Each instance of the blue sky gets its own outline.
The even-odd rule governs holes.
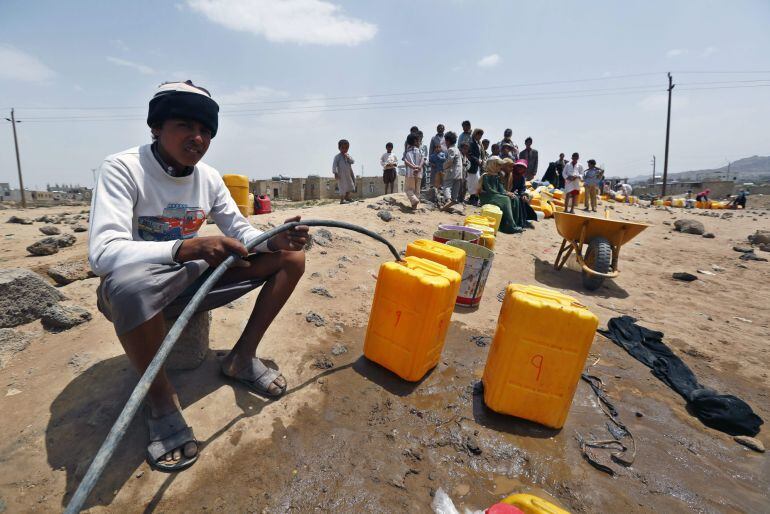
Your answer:
[[[239,172],[258,179],[281,173],[296,176],[317,173],[328,175],[338,139],[349,138],[358,173],[379,174],[378,160],[388,140],[400,147],[410,126],[417,125],[430,137],[439,121],[455,131],[468,118],[495,142],[509,126],[518,144],[532,135],[543,166],[562,151],[596,159],[613,175],[630,176],[651,172],[650,157],[657,154],[659,173],[663,165],[667,70],[675,78],[670,171],[715,167],[744,156],[770,154],[770,30],[770,1],[591,1],[395,1],[367,2],[307,0],[180,0],[176,2],[0,1],[0,108],[6,117],[11,106],[16,108],[25,185],[43,187],[48,181],[92,183],[92,172],[106,155],[149,141],[145,107],[156,86],[164,81],[189,78],[209,89],[221,106],[220,130],[204,160],[224,173]],[[0,124],[0,182],[17,183],[10,123]]]

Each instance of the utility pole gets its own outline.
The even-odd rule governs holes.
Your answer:
[[[655,187],[656,167],[656,157],[654,154],[652,157],[652,164],[653,168],[652,177],[652,189],[654,192]]]
[[[20,161],[16,128],[16,124],[21,122],[15,120],[14,110],[12,107],[11,112],[11,118],[4,118],[12,124],[14,140],[18,174],[20,188],[22,208],[27,208],[25,195],[21,168]]]
[[[669,71],[668,76],[669,87],[668,85],[668,99],[667,120],[666,135],[665,152],[664,163],[663,180],[661,197],[665,197],[666,193],[668,165],[669,151],[670,125],[671,113],[671,107],[672,91],[675,86],[672,82],[672,76]]]

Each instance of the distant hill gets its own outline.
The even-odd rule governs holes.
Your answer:
[[[717,168],[711,169],[695,170],[669,174],[669,180],[690,181],[704,180],[708,178],[714,179],[733,180],[733,179],[743,182],[763,180],[762,181],[770,180],[770,156],[753,156],[744,158],[731,162],[729,166],[729,174],[727,165]],[[649,176],[638,176],[630,181],[647,181]],[[661,176],[659,172],[658,176],[659,180]]]

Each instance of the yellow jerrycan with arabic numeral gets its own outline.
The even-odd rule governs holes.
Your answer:
[[[448,327],[461,281],[461,275],[445,266],[419,257],[409,256],[399,262],[386,262],[380,267],[364,345],[364,354],[366,358],[379,364],[405,380],[414,382],[418,381],[438,363],[443,348]]]
[[[406,256],[411,256],[420,257],[443,265],[450,269],[455,271],[462,275],[464,270],[466,259],[466,253],[463,249],[447,245],[447,244],[425,239],[418,239],[413,242],[408,244],[406,250]]]
[[[482,379],[484,387],[484,401],[489,408],[497,412],[522,418],[556,429],[562,428],[565,421],[598,324],[598,318],[574,298],[546,288],[513,284],[507,287]]]
[[[224,182],[239,210],[243,216],[248,217],[249,215],[248,211],[249,197],[249,181],[248,176],[236,174],[227,174],[222,176]]]

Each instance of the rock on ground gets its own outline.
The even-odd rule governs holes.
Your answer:
[[[74,306],[67,306],[56,304],[49,307],[42,313],[41,322],[45,329],[52,332],[57,332],[69,329],[92,319],[91,313],[82,307]]]
[[[53,235],[59,235],[61,232],[59,228],[51,225],[46,225],[42,227],[39,227],[40,232],[46,235],[52,236]]]
[[[197,368],[205,359],[209,350],[210,341],[211,311],[206,311],[195,314],[182,332],[178,341],[170,353],[166,367],[170,370],[189,370]],[[171,329],[176,319],[166,320],[166,332]]]
[[[48,241],[53,240],[60,248],[73,246],[76,241],[76,237],[71,234],[66,234],[56,237],[52,237],[43,239],[42,241]]]
[[[700,222],[696,220],[686,219],[683,219],[675,221],[674,226],[677,231],[690,234],[703,235],[705,231],[704,225]]]
[[[79,223],[75,225],[74,224],[73,231],[77,233],[80,232],[85,232],[88,230],[87,227],[83,226],[83,225]]]
[[[377,212],[377,216],[381,219],[386,222],[388,222],[392,220],[392,215],[389,211],[383,210],[381,210]]]
[[[29,344],[29,340],[11,328],[0,328],[0,368],[2,368],[5,361],[4,357],[9,357],[16,353],[23,351]]]
[[[19,224],[30,225],[34,222],[33,221],[27,218],[19,217],[15,216],[11,216],[7,221],[7,223]]]
[[[0,269],[0,327],[12,327],[31,322],[41,317],[45,310],[65,298],[62,294],[39,275],[29,270],[16,268]]]
[[[324,318],[318,314],[311,311],[306,316],[306,321],[313,324],[317,327],[324,326],[326,322]]]
[[[684,281],[688,282],[693,281],[698,279],[697,276],[687,272],[676,272],[672,274],[672,277],[677,280]]]
[[[705,232],[702,236],[703,238],[707,238],[711,239],[715,238],[715,234],[710,232],[706,233]]]
[[[761,453],[765,453],[765,448],[762,442],[755,438],[747,436],[735,436],[734,439],[737,442],[753,450]]]
[[[51,238],[47,238],[36,242],[26,248],[26,249],[30,254],[40,256],[56,254],[59,250],[59,245]]]
[[[755,234],[748,236],[748,240],[753,244],[759,245],[762,244],[770,244],[770,231],[764,230],[757,230]]]
[[[53,266],[47,270],[47,274],[59,285],[66,285],[75,281],[87,279],[95,276],[90,267],[87,260],[67,262]]]

